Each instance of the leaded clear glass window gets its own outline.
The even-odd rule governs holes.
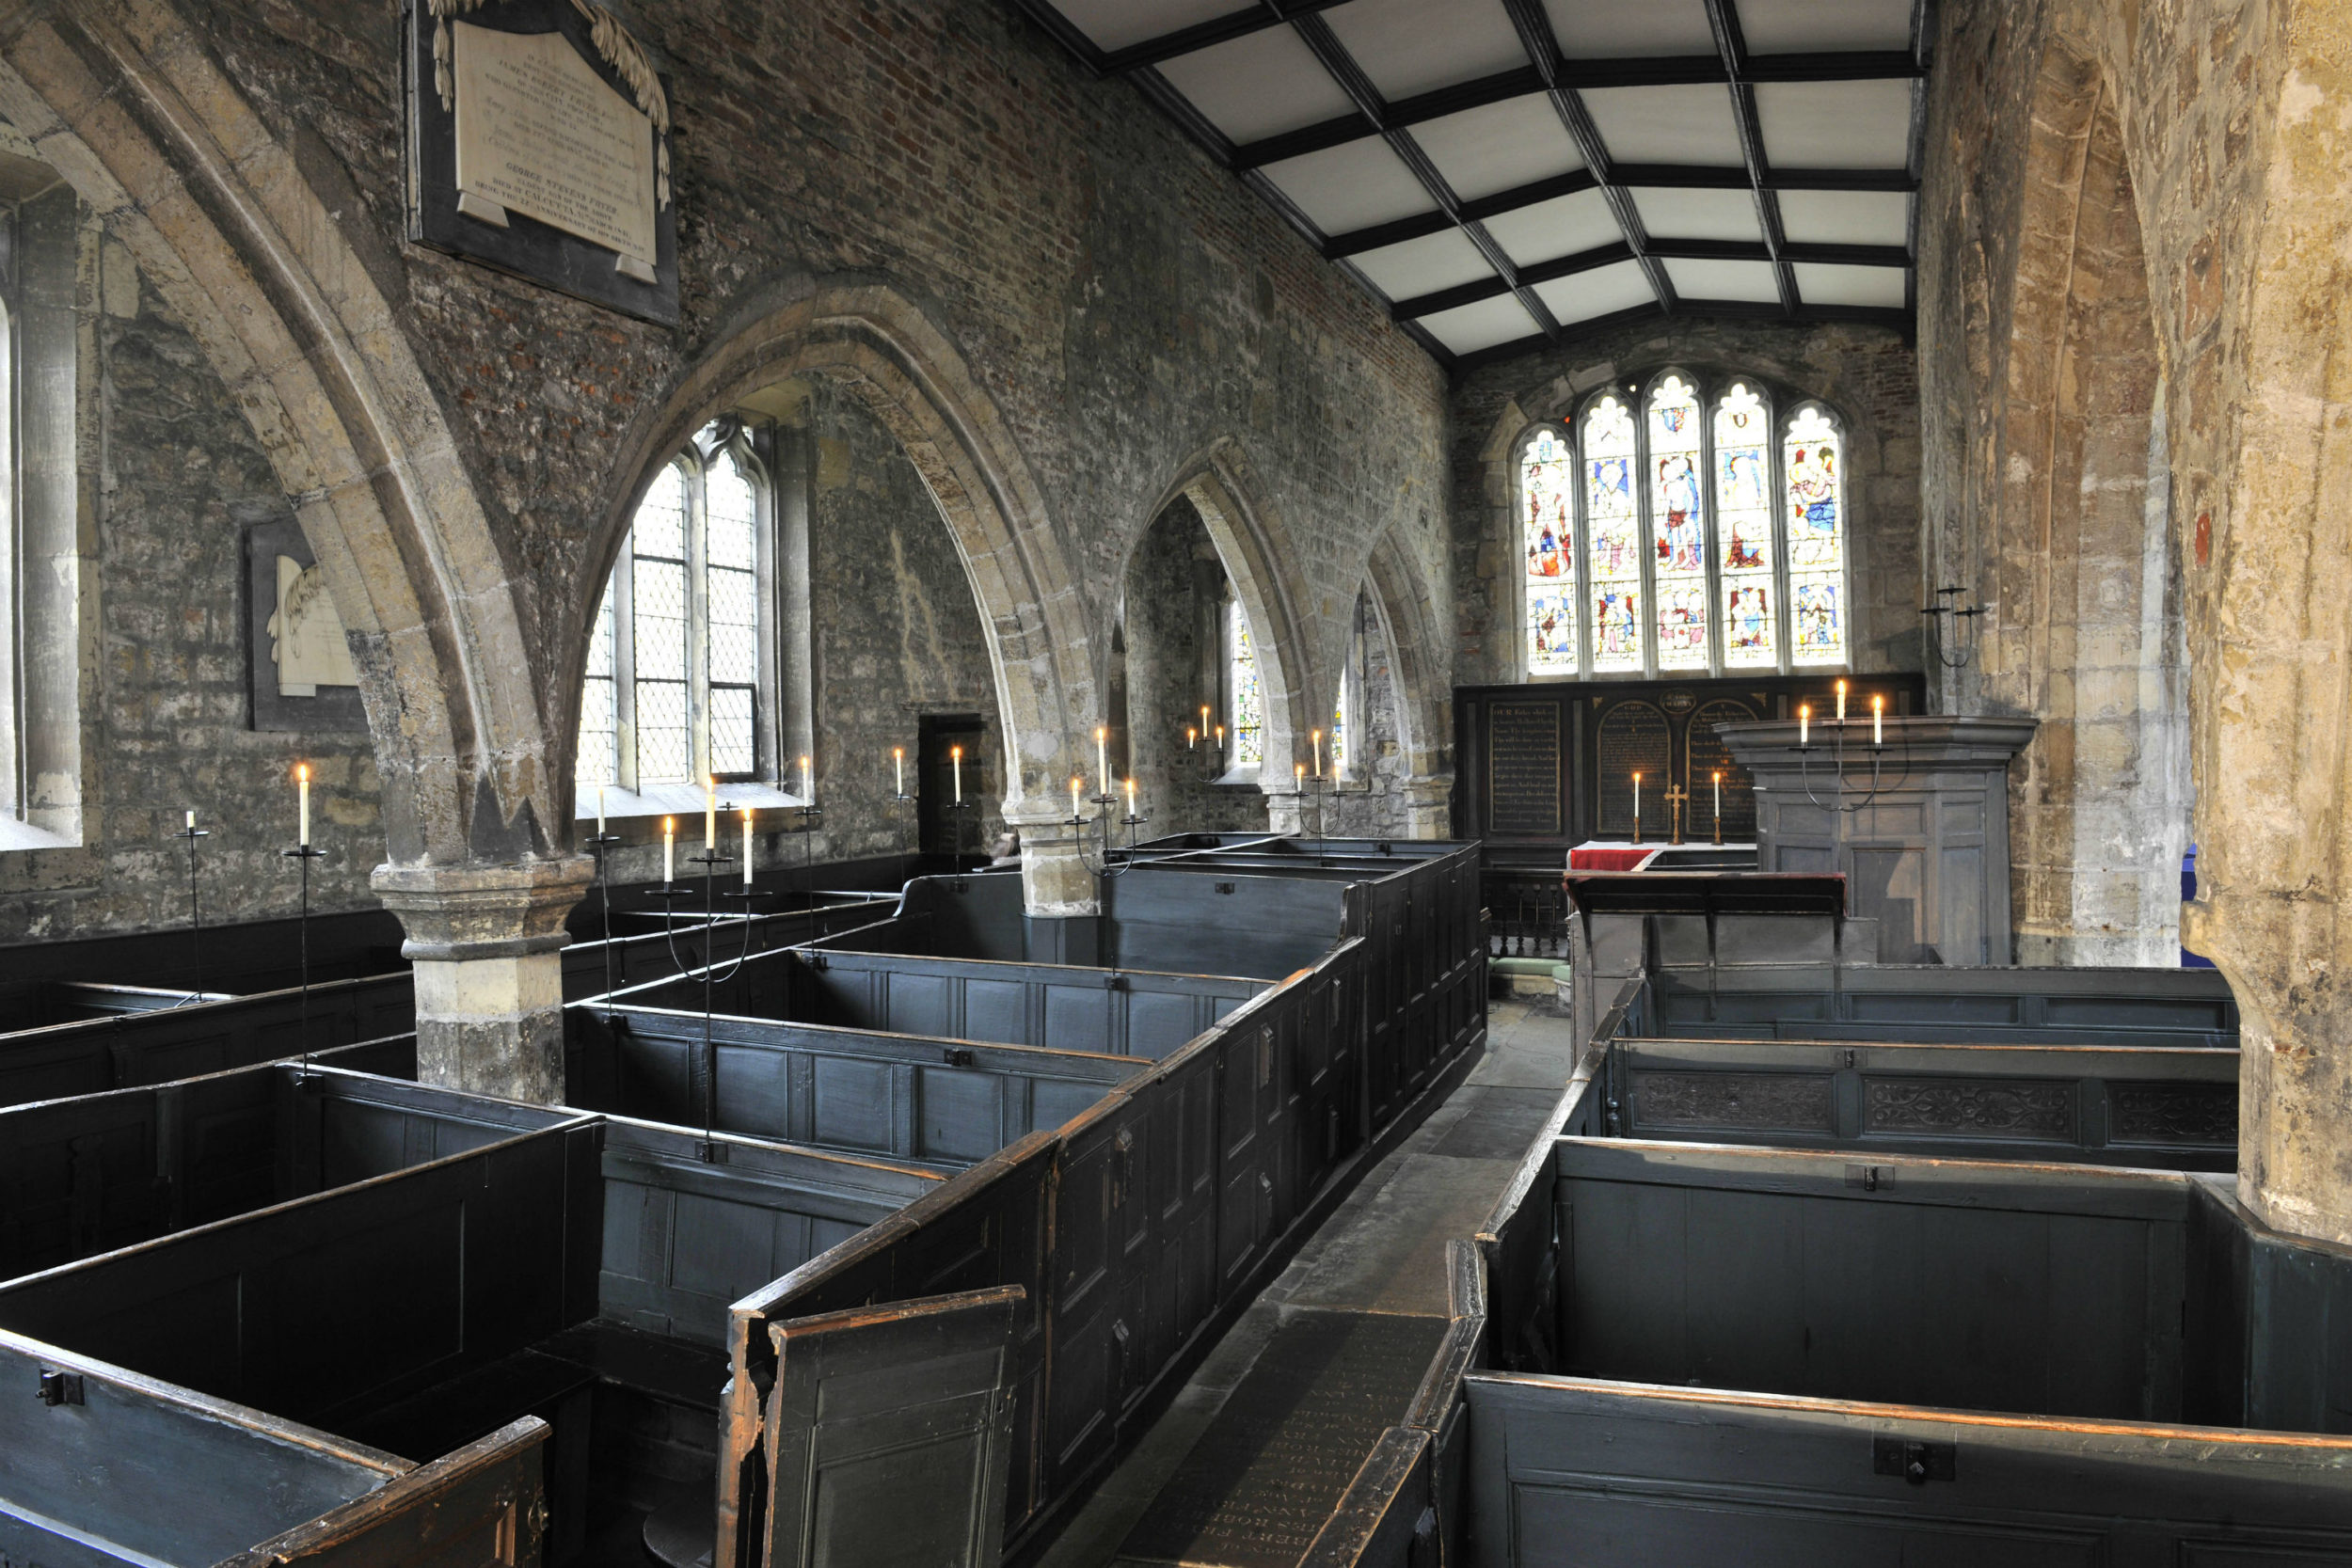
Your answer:
[[[1253,768],[1263,763],[1263,697],[1258,666],[1246,612],[1238,599],[1229,601],[1227,608],[1233,767]]]
[[[1845,664],[1851,656],[1847,515],[1842,486],[1843,430],[1831,410],[1810,402],[1777,419],[1768,391],[1752,377],[1712,383],[1669,369],[1643,388],[1611,388],[1595,394],[1566,425],[1538,424],[1522,438],[1516,476],[1515,525],[1520,535],[1524,657],[1529,676],[1691,673]]]
[[[761,565],[766,514],[762,478],[737,433],[714,425],[656,476],[641,504],[593,624],[583,688],[576,779],[581,786],[616,785],[631,789],[757,776],[775,760],[760,755],[763,654]]]

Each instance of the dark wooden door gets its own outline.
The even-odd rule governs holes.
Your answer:
[[[989,784],[983,723],[977,715],[926,715],[919,718],[916,788],[920,848],[927,854],[976,856],[985,859],[988,846],[978,840],[978,824],[983,814],[979,806]],[[976,809],[956,812],[956,748],[961,749],[961,798]]]
[[[770,1326],[778,1367],[766,1418],[771,1534],[766,1568],[877,1568],[917,1562],[929,1568],[998,1568],[1012,1439],[1011,1343],[1023,1289],[1002,1287],[784,1322]]]

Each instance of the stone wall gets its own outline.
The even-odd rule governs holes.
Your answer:
[[[1514,446],[1530,422],[1565,417],[1586,394],[1606,382],[1643,379],[1671,364],[1702,375],[1743,372],[1831,404],[1848,420],[1847,485],[1853,520],[1849,557],[1856,594],[1854,667],[1867,672],[1921,669],[1919,534],[1921,451],[1915,352],[1902,334],[1845,324],[1795,327],[1772,323],[1691,320],[1632,324],[1561,347],[1478,368],[1463,377],[1454,389],[1451,563],[1459,610],[1454,677],[1462,686],[1520,679],[1518,585],[1521,545],[1511,506]]]
[[[84,214],[74,307],[83,324],[77,483],[85,519],[83,668],[81,697],[84,842],[79,848],[0,853],[0,942],[57,939],[186,924],[188,904],[186,843],[174,837],[191,808],[211,835],[199,846],[200,895],[206,923],[280,917],[298,908],[297,874],[280,853],[297,834],[293,767],[307,760],[314,771],[312,841],[326,856],[312,863],[312,908],[325,911],[374,907],[367,878],[385,854],[374,755],[366,733],[268,733],[251,729],[245,530],[294,517],[265,454],[197,344],[118,245]]]

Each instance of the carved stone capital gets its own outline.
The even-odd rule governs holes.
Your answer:
[[[461,961],[513,958],[558,951],[565,944],[564,917],[594,881],[594,862],[586,856],[494,865],[382,865],[373,873],[372,884],[386,907],[401,920],[407,936],[402,954],[414,961]]]

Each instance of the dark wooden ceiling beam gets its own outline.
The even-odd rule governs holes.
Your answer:
[[[1282,24],[1295,17],[1331,8],[1346,0],[1262,0],[1258,5],[1246,7],[1216,18],[1114,50],[1102,52],[1105,73],[1124,73],[1153,65],[1177,56]]]
[[[1769,164],[1764,146],[1755,89],[1748,77],[1749,56],[1739,18],[1729,0],[1702,0],[1726,76],[1735,124],[1759,229],[1784,313],[1793,316],[1801,301],[1792,267],[1780,257],[1784,240],[1777,197],[1768,183]]]

